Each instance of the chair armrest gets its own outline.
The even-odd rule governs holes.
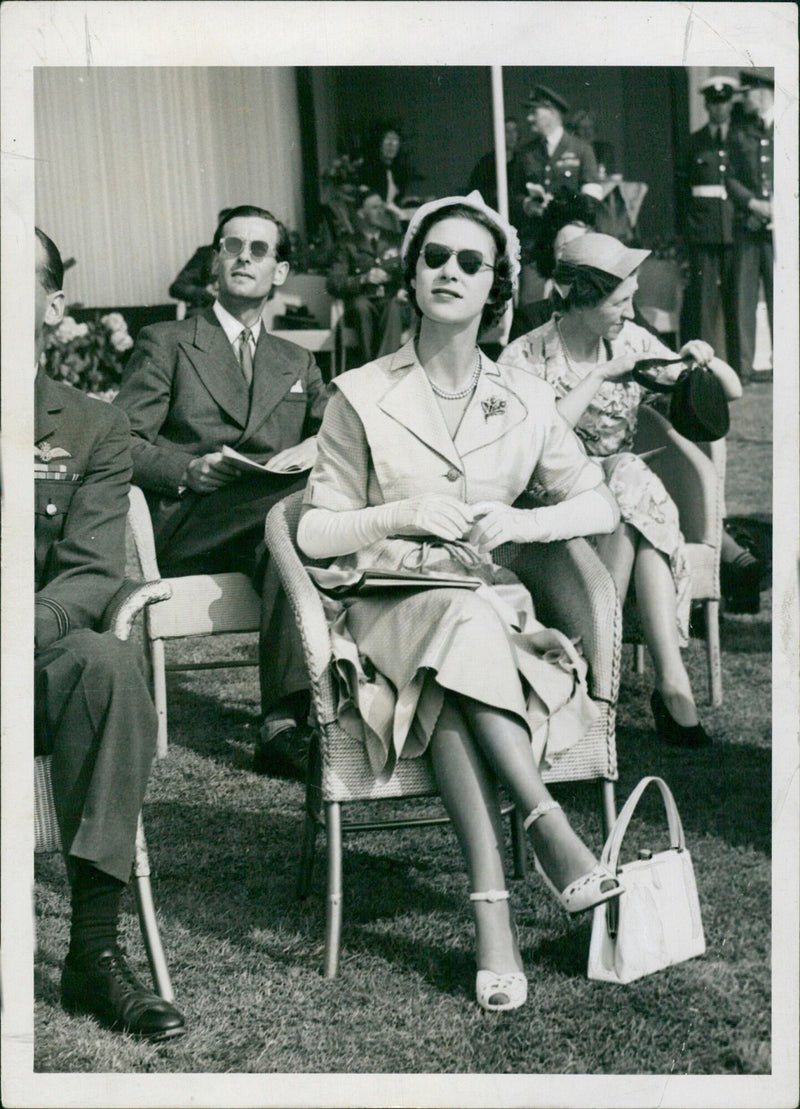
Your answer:
[[[725,453],[724,444],[703,445],[709,452],[680,435],[662,415],[645,404],[639,410],[637,434],[634,447],[637,452],[659,448],[665,448],[647,459],[647,464],[659,477],[678,508],[681,529],[687,542],[719,546],[722,520]]]
[[[128,566],[137,570],[145,581],[152,581],[161,577],[157,561],[153,528],[149,508],[143,490],[135,485],[131,485],[129,492],[129,507],[127,519],[126,542]]]
[[[149,604],[169,599],[172,594],[171,586],[165,580],[158,580],[142,583],[126,580],[108,604],[101,619],[100,630],[104,631],[109,630],[113,631],[117,639],[124,641],[129,639],[136,616]]]
[[[595,552],[584,538],[541,544],[509,545],[493,553],[495,560],[513,570],[531,593],[538,619],[547,626],[555,627],[572,639],[580,638],[583,652],[589,664],[589,689],[594,698],[614,703],[618,696],[622,634],[621,612],[613,580]]]
[[[316,709],[320,723],[328,723],[336,718],[332,683],[329,668],[332,657],[332,650],[328,625],[320,595],[308,574],[294,544],[303,498],[302,490],[278,502],[266,516],[265,539],[298,625]]]

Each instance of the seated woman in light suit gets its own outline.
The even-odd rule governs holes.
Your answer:
[[[537,764],[578,742],[598,713],[585,688],[585,663],[565,636],[535,620],[530,595],[514,575],[494,564],[489,553],[505,541],[538,542],[612,530],[620,517],[597,464],[589,460],[556,408],[553,390],[529,373],[497,368],[475,346],[479,328],[502,315],[520,271],[516,231],[474,193],[423,204],[410,223],[402,248],[406,286],[421,320],[416,337],[395,353],[337,377],[318,440],[319,454],[308,483],[297,543],[310,558],[336,558],[335,567],[406,568],[480,578],[481,587],[396,590],[329,605],[335,656],[342,679],[340,721],[365,742],[376,775],[390,773],[396,759],[430,755],[441,794],[466,857],[477,935],[477,1000],[484,1009],[511,1009],[523,1004],[528,992],[505,890],[497,781],[506,785],[531,831],[539,869],[568,912],[581,912],[622,892],[619,884],[583,844],[542,782]],[[550,505],[528,511],[511,506],[533,484]]]

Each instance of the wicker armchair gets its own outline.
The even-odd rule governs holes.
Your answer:
[[[156,992],[166,1000],[173,1001],[174,994],[156,920],[150,880],[150,867],[141,813],[138,824],[132,883],[144,944]],[[171,590],[166,582],[152,581],[141,585],[126,583],[109,605],[104,615],[101,630],[112,630],[118,639],[125,641],[129,639],[135,618],[147,605],[168,599]],[[41,853],[61,853],[62,847],[53,797],[49,756],[39,756],[34,759],[34,815],[35,851]]]
[[[705,614],[707,660],[710,704],[717,706],[722,703],[722,682],[719,628],[720,567],[724,504],[726,445],[724,439],[711,443],[694,443],[681,436],[659,412],[647,405],[641,405],[634,449],[637,453],[663,448],[647,460],[650,467],[660,478],[678,508],[681,529],[685,538],[691,571],[692,599],[703,603]],[[643,670],[644,648],[637,642],[635,661],[637,672]]]
[[[342,918],[342,832],[431,823],[431,819],[342,823],[341,806],[349,802],[429,796],[438,793],[428,758],[400,760],[388,781],[377,781],[372,773],[362,744],[353,740],[338,724],[330,635],[321,600],[306,570],[295,543],[303,493],[296,493],[276,504],[267,517],[266,538],[299,626],[308,670],[319,737],[307,784],[306,813],[298,886],[301,897],[309,893],[317,827],[324,822],[327,838],[327,891],[325,976],[336,977]],[[615,714],[621,646],[621,618],[612,579],[583,539],[543,546],[505,547],[499,553],[499,560],[512,567],[531,590],[539,617],[573,636],[581,636],[590,665],[590,690],[602,709],[600,717],[584,740],[561,758],[543,775],[548,782],[599,779],[602,783],[604,825],[608,832],[615,818],[613,783],[616,779]],[[525,850],[520,818],[514,813],[512,840],[517,874],[524,870]]]

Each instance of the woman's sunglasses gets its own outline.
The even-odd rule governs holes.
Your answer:
[[[473,249],[456,250],[437,243],[429,242],[423,248],[422,255],[425,265],[431,269],[438,269],[444,266],[450,257],[454,254],[461,270],[466,274],[471,276],[476,274],[482,269],[494,270],[495,268],[484,261],[484,257],[481,251]]]
[[[231,256],[238,256],[243,250],[248,241],[236,236],[227,236],[221,240],[220,247],[223,252]],[[256,240],[249,243],[250,253],[252,258],[257,261],[264,260],[270,253],[270,245],[264,241]]]

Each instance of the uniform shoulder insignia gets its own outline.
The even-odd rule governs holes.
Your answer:
[[[41,459],[45,463],[62,458],[72,458],[72,454],[65,449],[60,447],[52,447],[49,442],[45,441],[34,447],[34,453],[36,457]]]

